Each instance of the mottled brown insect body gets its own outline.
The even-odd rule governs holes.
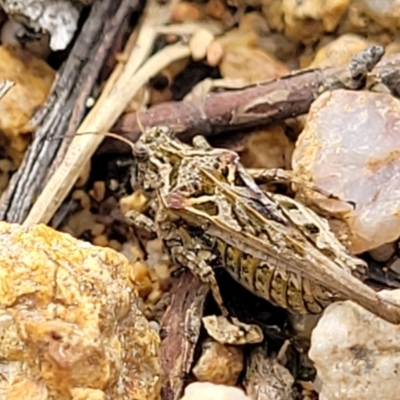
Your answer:
[[[303,205],[288,197],[261,191],[250,174],[241,166],[238,154],[228,150],[211,148],[202,137],[195,138],[192,147],[182,143],[166,128],[155,128],[145,132],[137,146],[147,151],[147,156],[140,159],[136,171],[135,182],[140,183],[148,190],[153,189],[154,198],[155,230],[163,242],[173,262],[189,268],[209,284],[217,301],[224,311],[223,303],[214,274],[214,267],[223,267],[240,283],[253,293],[295,313],[319,313],[330,303],[339,299],[350,299],[390,322],[400,323],[400,307],[390,304],[362,282],[366,275],[366,264],[360,259],[351,255],[330,230],[327,221]]]

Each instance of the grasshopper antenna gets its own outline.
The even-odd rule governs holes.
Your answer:
[[[144,134],[145,130],[145,129],[140,119],[139,115],[139,111],[136,112],[136,117],[137,123],[141,132],[142,136]]]
[[[73,135],[69,137],[73,138],[76,135],[80,135],[93,134],[101,135],[115,139],[120,141],[128,145],[131,149],[133,155],[136,156],[143,156],[143,152],[137,149],[134,143],[127,139],[115,133],[111,132],[99,132],[94,131],[90,132],[77,132]],[[136,110],[136,117],[138,125],[142,135],[145,133],[145,128],[140,119],[138,110],[137,112]],[[53,137],[45,139],[50,141],[54,140],[61,140],[69,136],[66,136],[60,137],[55,136]]]
[[[64,138],[68,137],[72,138],[77,135],[83,135],[92,134],[101,135],[106,137],[110,137],[114,139],[118,140],[128,145],[131,149],[134,156],[137,152],[134,143],[124,137],[112,132],[98,132],[92,131],[94,132],[76,132],[75,135],[59,137],[55,136],[50,138],[45,139],[49,141],[57,140],[61,140]]]
[[[134,144],[129,140],[115,133],[111,132],[106,132],[102,134],[104,135],[104,136],[113,138],[122,142],[126,144],[131,148],[133,156],[137,154],[137,150]]]

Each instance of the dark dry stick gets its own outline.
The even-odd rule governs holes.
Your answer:
[[[205,300],[209,289],[208,285],[201,282],[198,277],[194,276],[190,271],[186,270],[180,279],[175,293],[174,294],[171,303],[163,317],[161,328],[162,341],[161,346],[161,363],[163,376],[162,381],[162,400],[177,400],[181,398],[185,380],[190,371],[193,360],[193,356],[200,332],[201,322]]]
[[[43,186],[49,168],[59,151],[64,155],[68,142],[60,150],[60,140],[47,140],[53,137],[62,138],[68,133],[67,138],[76,130],[83,117],[86,110],[86,101],[90,94],[105,60],[117,34],[125,18],[129,17],[136,7],[139,0],[103,0],[94,2],[89,15],[80,33],[77,38],[66,62],[59,72],[48,99],[45,105],[34,118],[34,124],[38,127],[33,141],[29,148],[19,169],[13,176],[0,201],[0,220],[22,223],[28,212],[34,198]]]
[[[356,56],[348,66],[322,69],[313,69],[296,72],[284,77],[258,85],[254,85],[238,90],[228,90],[223,92],[211,93],[201,101],[166,102],[155,106],[139,114],[140,121],[144,126],[169,125],[184,139],[188,139],[199,133],[207,136],[211,136],[226,132],[265,125],[307,113],[311,104],[322,92],[338,89],[362,89],[372,81],[376,83],[381,81],[388,84],[391,90],[396,94],[399,83],[400,55],[396,55],[380,62],[371,73],[367,73],[378,61],[382,54],[379,46],[373,46]],[[141,132],[135,113],[126,113],[112,129],[135,143]]]

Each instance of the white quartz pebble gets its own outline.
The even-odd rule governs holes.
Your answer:
[[[323,198],[316,191],[309,191],[304,196],[317,202],[319,207],[338,217],[344,218],[350,232],[350,250],[357,254],[397,240],[400,236],[400,101],[389,94],[361,91],[336,90],[322,94],[312,105],[304,128],[297,141],[292,160],[293,169],[298,176],[307,178],[316,186],[331,194],[335,195],[346,202]],[[353,209],[351,202],[356,205]]]
[[[244,400],[252,400],[240,389],[235,387],[215,384],[207,382],[196,382],[190,384],[186,387],[184,396],[181,400]]]
[[[318,379],[322,384],[319,400],[398,400],[400,396],[400,325],[393,325],[377,317],[349,300],[332,304],[324,312],[312,334],[309,356],[314,363],[317,370]],[[400,300],[400,290],[390,291],[385,291],[385,296]]]

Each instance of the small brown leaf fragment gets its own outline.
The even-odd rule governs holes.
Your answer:
[[[222,344],[240,345],[258,343],[263,340],[263,334],[260,328],[256,325],[249,325],[241,322],[234,318],[233,317],[231,323],[226,317],[213,315],[204,317],[202,319],[204,326],[210,336],[217,341]]]

